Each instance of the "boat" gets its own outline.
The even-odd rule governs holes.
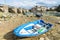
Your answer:
[[[13,34],[19,37],[27,37],[38,36],[47,32],[52,28],[52,24],[44,22],[43,20],[34,20],[36,21],[26,23],[18,26],[18,27],[13,30]]]

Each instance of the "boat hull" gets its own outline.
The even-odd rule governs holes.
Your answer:
[[[40,23],[41,26],[42,24],[43,26],[44,22],[43,20],[36,20],[36,21],[25,23],[27,24],[23,24],[17,27],[17,28],[13,30],[13,34],[17,35],[15,36],[24,37],[28,37],[37,36],[45,33],[51,29],[50,27],[47,31],[46,28],[43,32],[37,33],[26,33],[29,31],[26,30],[32,29],[32,26]],[[26,32],[22,34],[20,33],[24,31],[28,31]],[[51,26],[52,26],[52,25],[51,24]]]

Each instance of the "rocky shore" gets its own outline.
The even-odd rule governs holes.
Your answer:
[[[10,14],[8,15],[9,16],[8,18],[10,19],[7,19],[6,21],[3,20],[3,22],[0,16],[0,40],[60,40],[60,24],[58,24],[60,20],[60,17],[59,18],[54,16],[42,16],[42,18],[38,18],[33,16],[32,17],[27,17],[26,15],[23,15],[23,14],[18,14],[18,15],[14,14],[12,16]],[[45,20],[45,22],[48,22],[53,24],[53,28],[51,30],[44,34],[43,35],[40,35],[35,37],[21,38],[21,37],[17,37],[13,34],[13,29],[15,29],[19,25],[26,23],[26,22],[34,21],[34,20],[38,20],[39,19]],[[4,17],[7,18],[5,14]],[[2,15],[2,14],[1,14]],[[3,18],[4,19],[4,18]]]

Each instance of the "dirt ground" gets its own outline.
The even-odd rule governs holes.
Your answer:
[[[13,36],[13,31],[17,26],[25,23],[28,22],[40,19],[42,18],[32,17],[28,17],[24,15],[18,14],[20,15],[15,15],[10,19],[7,21],[0,21],[0,40],[60,40],[60,24],[55,23],[60,20],[59,18],[52,16],[44,16],[43,15],[42,20],[45,20],[45,22],[48,22],[53,24],[53,28],[48,32],[46,34],[40,35],[36,37],[25,38],[17,37],[14,35]]]

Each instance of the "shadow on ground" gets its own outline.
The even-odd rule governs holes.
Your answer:
[[[13,31],[9,32],[8,33],[4,35],[4,39],[9,40],[13,40],[22,39],[29,38],[27,37],[23,37],[25,38],[15,36],[13,33]]]

